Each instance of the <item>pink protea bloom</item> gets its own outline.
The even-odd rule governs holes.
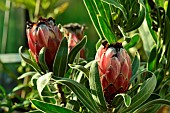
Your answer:
[[[108,41],[104,41],[97,51],[95,58],[96,61],[97,59],[99,71],[101,84],[102,84],[102,89],[107,102],[111,102],[115,96],[115,95],[120,93],[124,93],[128,90],[130,78],[131,78],[132,72],[131,60],[128,54],[124,48],[123,47],[121,43],[118,43],[109,45],[107,42]]]
[[[53,63],[55,56],[55,55],[57,51],[62,38],[62,34],[59,29],[55,24],[55,23],[54,19],[50,18],[47,19],[43,18],[39,18],[39,19],[36,23],[32,22],[28,22],[26,31],[28,40],[28,44],[32,54],[38,64],[38,59],[40,50],[44,47],[46,47],[45,59],[46,63],[50,70],[52,69]]]
[[[63,26],[64,28],[64,33],[67,38],[68,36],[68,48],[69,46],[68,50],[69,54],[72,49],[73,48],[78,44],[76,43],[79,43],[82,39],[84,36],[84,30],[86,29],[85,25],[81,25],[77,23],[69,23],[71,24],[67,24]],[[81,58],[85,58],[84,50],[83,48],[80,52],[80,56]]]

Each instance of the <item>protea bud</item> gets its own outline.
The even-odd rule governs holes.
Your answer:
[[[86,27],[84,26],[86,25],[81,25],[77,23],[69,23],[71,24],[67,24],[63,26],[64,28],[64,33],[66,37],[69,37],[68,41],[68,45],[69,49],[68,47],[68,52],[70,52],[71,51],[73,47],[75,47],[78,42],[80,42],[84,35],[84,31]],[[80,57],[83,58],[85,57],[84,53],[84,49],[83,48],[80,52]]]
[[[42,18],[39,18],[39,19],[36,23],[32,22],[28,22],[27,25],[26,34],[27,32],[28,43],[29,47],[34,58],[35,58],[37,63],[38,63],[38,58],[40,50],[44,47],[46,47],[45,59],[46,63],[50,70],[52,69],[53,62],[55,57],[55,55],[59,46],[60,42],[62,38],[62,34],[58,28],[55,24],[55,23],[54,19],[50,18],[46,19]]]
[[[95,58],[96,61],[97,59],[99,71],[101,84],[102,84],[102,89],[107,102],[111,102],[115,96],[115,95],[120,93],[124,93],[128,90],[129,84],[130,79],[132,74],[131,60],[128,54],[124,48],[123,47],[121,43],[118,43],[109,45],[107,42],[108,41],[104,41],[97,51]]]

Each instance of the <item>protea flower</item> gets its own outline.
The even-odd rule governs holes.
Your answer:
[[[38,63],[38,58],[40,50],[44,47],[46,47],[45,59],[46,63],[50,70],[52,69],[53,62],[55,57],[55,55],[59,46],[60,42],[62,38],[62,34],[58,28],[55,24],[55,23],[54,19],[50,18],[46,19],[42,18],[39,18],[39,19],[36,23],[32,22],[28,22],[27,25],[26,34],[27,32],[28,43],[29,47],[34,58],[35,58],[37,63]]]
[[[84,26],[86,25],[81,25],[77,23],[69,23],[71,24],[67,24],[63,26],[64,28],[64,33],[66,37],[70,37],[68,39],[68,45],[69,49],[68,47],[68,51],[69,53],[72,49],[72,48],[76,46],[78,42],[80,42],[84,35],[84,31],[86,27]],[[84,49],[83,48],[80,52],[80,57],[83,58],[85,57],[84,53]]]
[[[115,95],[120,93],[124,93],[128,90],[129,84],[130,79],[132,74],[131,60],[128,54],[124,48],[123,47],[121,43],[118,43],[109,45],[107,42],[108,41],[104,41],[97,51],[95,58],[96,61],[97,59],[99,71],[101,84],[102,84],[102,89],[107,102],[111,102],[115,96]]]

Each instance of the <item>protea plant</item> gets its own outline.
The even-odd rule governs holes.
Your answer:
[[[101,45],[97,51],[95,58],[95,61],[96,59],[98,63],[98,67],[100,76],[100,80],[102,85],[102,89],[107,102],[111,102],[115,96],[115,95],[120,93],[124,93],[128,90],[130,78],[131,78],[132,72],[131,60],[128,54],[124,48],[123,47],[121,43],[111,44],[109,45],[107,41],[103,41]]]
[[[77,43],[81,41],[84,35],[84,30],[86,29],[85,25],[81,25],[77,23],[69,23],[71,24],[67,24],[63,26],[64,28],[64,33],[66,37],[67,35],[68,39],[68,45],[69,49],[68,47],[68,52],[70,52],[71,51],[73,47],[75,47]],[[85,57],[84,53],[84,49],[83,48],[80,52],[80,57],[83,58]]]
[[[61,40],[62,38],[62,34],[59,29],[56,25],[54,19],[52,18],[44,19],[46,18],[39,18],[39,20],[38,21],[34,23],[35,22],[27,22],[27,27],[26,31],[28,40],[28,44],[32,54],[38,64],[39,61],[38,60],[40,50],[44,47],[46,48],[45,59],[46,63],[50,70],[52,69],[54,59]]]

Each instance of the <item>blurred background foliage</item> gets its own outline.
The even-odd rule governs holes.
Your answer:
[[[36,20],[39,16],[48,17],[52,17],[56,19],[56,23],[62,25],[70,23],[75,23],[84,24],[87,26],[87,30],[85,31],[85,35],[87,35],[88,39],[88,41],[86,45],[86,52],[87,52],[86,56],[87,60],[91,60],[94,59],[95,51],[95,45],[98,39],[97,33],[96,32],[91,22],[89,17],[82,0],[28,0],[1,0],[0,3],[0,61],[0,74],[0,84],[7,89],[7,92],[10,92],[15,85],[19,82],[17,79],[18,76],[26,71],[30,70],[30,67],[24,65],[26,64],[20,64],[18,53],[18,49],[21,45],[25,47],[28,47],[25,29],[26,29],[26,21],[32,20],[30,21]],[[11,58],[12,55],[14,55],[14,62]],[[12,62],[9,61],[12,60]]]

